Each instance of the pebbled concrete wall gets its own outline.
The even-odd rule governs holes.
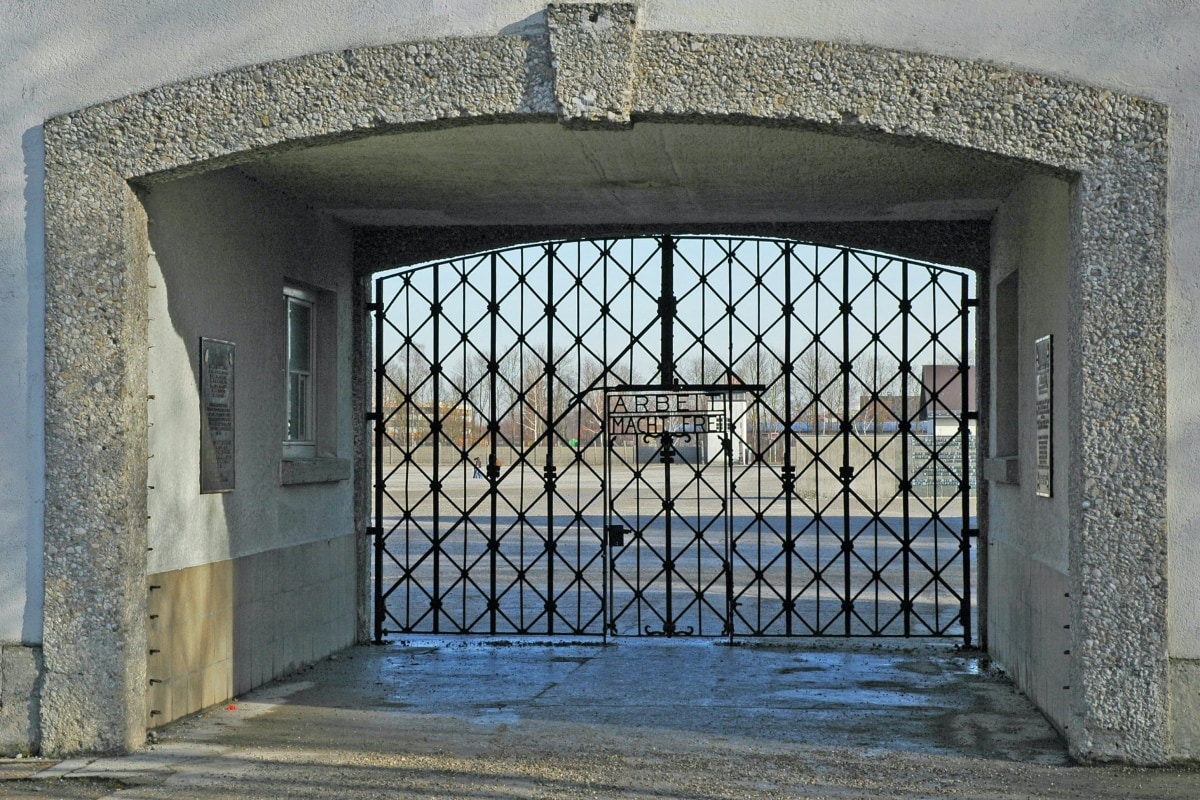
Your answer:
[[[553,98],[581,95],[569,79],[560,88],[555,76],[580,74],[598,50],[634,60],[638,83],[630,97],[629,117],[683,121],[724,118],[824,127],[832,133],[882,138],[909,137],[990,152],[1078,176],[1072,202],[1071,297],[1079,304],[1070,326],[1068,432],[1076,468],[1069,477],[1072,619],[1079,641],[1071,708],[1079,722],[1068,735],[1078,755],[1152,762],[1168,759],[1165,588],[1130,598],[1092,567],[1126,551],[1151,573],[1165,570],[1165,426],[1163,354],[1166,110],[1148,101],[971,62],[799,40],[642,32],[629,49],[623,27],[601,19],[635,19],[633,7],[618,4],[581,13],[578,7],[547,9],[554,35],[448,40],[294,60],[265,67],[270,83],[255,79],[261,70],[235,71],[57,118],[47,125],[48,167],[57,182],[51,199],[83,214],[112,215],[121,192],[87,185],[89,204],[79,203],[72,164],[95,161],[130,179],[149,180],[165,170],[200,170],[252,158],[255,149],[338,135],[352,136],[407,126],[554,114],[570,125],[611,124],[609,112],[597,120],[586,103],[564,105]],[[75,217],[51,204],[50,240],[65,253],[78,256],[81,236],[69,224]],[[104,676],[61,676],[48,666],[47,686],[81,702]],[[115,714],[99,714],[71,743],[110,738],[121,725]],[[66,546],[77,540],[78,521],[47,517],[47,539]],[[307,88],[336,85],[338,101],[315,115]],[[55,358],[48,361],[53,379],[67,382],[89,369]],[[91,454],[60,448],[54,455],[75,469],[87,469]],[[53,286],[66,285],[74,270],[68,257],[53,263]],[[120,498],[132,491],[132,483],[107,474],[105,491]],[[432,94],[418,78],[434,63],[445,71]],[[116,578],[88,577],[83,584],[106,596]],[[1137,373],[1111,371],[1114,360],[1131,358],[1145,368]],[[1137,334],[1117,343],[1108,333],[1118,319]],[[144,445],[109,444],[134,462]],[[1116,422],[1099,413],[1114,406],[1129,409],[1129,416]],[[47,627],[58,629],[63,608],[47,606]],[[1141,534],[1132,537],[1117,517],[1139,518]],[[60,730],[61,719],[43,714],[46,738]],[[67,575],[47,563],[47,585],[57,586]],[[126,675],[133,668],[114,653],[111,674]],[[48,331],[56,355],[65,331]],[[51,290],[51,308],[67,300]],[[51,494],[70,489],[51,480]],[[197,95],[213,100],[200,107],[191,100]],[[125,353],[137,339],[116,345]]]
[[[0,756],[26,756],[37,752],[40,746],[40,724],[39,715],[40,687],[42,671],[42,648],[14,645],[0,647]]]

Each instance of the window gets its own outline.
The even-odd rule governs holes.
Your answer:
[[[291,287],[285,289],[287,338],[286,347],[286,420],[285,453],[292,456],[311,457],[316,456],[314,348],[314,312],[316,301],[315,294]]]
[[[995,382],[993,395],[995,399],[994,457],[1010,457],[1019,455],[1019,349],[1020,345],[1019,326],[1019,275],[1015,271],[997,284],[995,298],[994,368]]]
[[[313,286],[286,285],[284,289],[284,321],[286,332],[283,369],[285,386],[284,431],[279,477],[282,486],[322,483],[349,480],[352,476],[351,461],[337,457],[339,433],[344,437],[350,432],[340,421],[349,403],[349,396],[338,396],[339,346],[345,344],[347,331],[338,327],[340,314],[337,293]]]

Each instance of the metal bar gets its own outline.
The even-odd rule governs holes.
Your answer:
[[[404,353],[405,365],[406,390],[403,395],[404,405],[404,422],[405,426],[404,439],[407,446],[403,455],[403,482],[404,506],[402,510],[405,527],[403,540],[404,546],[404,564],[408,567],[413,561],[411,556],[413,520],[409,503],[413,467],[412,446],[413,397],[408,390],[411,372],[411,344],[406,344]],[[406,336],[412,336],[412,299],[411,274],[405,274],[402,282],[403,292],[405,331]],[[410,575],[404,582],[405,618],[401,628],[406,631],[413,626],[413,583]]]
[[[644,589],[643,583],[642,558],[645,539],[641,537],[642,525],[641,511],[643,483],[636,472],[633,478],[636,527],[634,556],[635,584],[639,592]],[[640,633],[643,629],[643,612],[646,606],[644,593],[636,602],[635,631]],[[636,315],[634,290],[630,288],[630,312],[628,331],[633,332]],[[632,376],[634,368],[634,353],[630,352],[630,375]],[[634,459],[635,469],[638,462],[637,446],[635,441],[634,450]],[[661,242],[658,246],[659,268],[661,274]],[[661,327],[661,309],[659,309],[656,317]],[[631,244],[630,261],[634,261]],[[660,364],[659,382],[661,386],[662,381]]]
[[[763,467],[761,430],[762,418],[761,402],[755,401],[747,407],[748,423],[754,426],[746,431],[748,441],[744,443],[742,451],[751,459],[756,492],[758,499],[754,506],[755,565],[757,570],[762,570],[764,563],[763,534],[764,527],[763,510]],[[754,283],[755,301],[754,305],[756,334],[753,359],[754,374],[756,379],[762,378],[763,372],[761,335],[764,328],[762,308],[763,278],[760,247],[755,243]],[[764,571],[764,580],[757,580],[755,595],[756,610],[754,629],[760,633],[763,628],[763,604],[765,577]]]
[[[547,273],[547,297],[544,311],[547,330],[546,358],[547,362],[545,377],[547,382],[546,395],[547,426],[546,437],[546,461],[543,486],[547,503],[545,553],[547,576],[546,596],[547,634],[554,634],[555,600],[554,575],[556,540],[554,509],[555,481],[556,470],[554,462],[554,436],[551,427],[554,416],[554,389],[556,372],[554,342],[555,298],[554,294],[555,250],[551,243],[545,243],[545,257]]]
[[[527,357],[536,358],[528,344],[519,341],[517,351],[519,392],[518,405],[518,442],[509,465],[519,465],[516,470],[518,506],[518,518],[516,522],[517,540],[517,564],[525,566],[526,538],[528,518],[521,516],[528,510],[524,505],[526,476],[525,463],[528,457],[535,457],[536,441],[539,425],[546,421],[538,416],[536,396],[531,403],[528,395],[535,392],[534,384],[528,379]],[[526,316],[526,300],[529,293],[527,279],[526,249],[522,248],[519,252],[518,282],[520,287],[517,291],[518,309],[518,329],[524,336],[528,331]],[[526,633],[525,591],[527,582],[518,576],[515,582],[517,601],[517,633]],[[513,534],[511,527],[499,540],[494,552],[498,568],[500,542]],[[523,418],[527,412],[531,415],[530,425],[526,425]],[[493,594],[493,604],[499,606],[498,592]],[[526,441],[527,431],[531,441]]]
[[[732,477],[733,469],[733,451],[736,435],[736,424],[733,418],[734,376],[734,313],[725,309],[726,333],[726,350],[723,374],[724,382],[728,387],[728,396],[724,398],[727,426],[723,444],[723,459],[726,472],[729,476],[729,487],[725,498],[731,498],[736,485]],[[726,551],[725,568],[731,579],[732,573],[733,555],[737,550],[738,542],[733,540],[732,521],[728,512],[725,516],[726,540]],[[733,280],[734,260],[731,256],[731,242],[724,255],[726,283],[725,290],[726,304],[731,303],[734,296]],[[732,602],[729,611],[728,623],[731,629],[731,642],[734,610]],[[721,371],[715,369],[716,375],[721,375]],[[703,324],[699,330],[704,330]]]
[[[675,621],[673,609],[674,567],[675,557],[672,538],[672,522],[673,514],[671,506],[673,495],[671,476],[671,468],[673,457],[670,453],[673,448],[670,433],[664,432],[663,437],[664,468],[663,501],[664,539],[664,551],[666,558],[663,566],[666,584],[665,595],[665,619],[663,633],[671,636],[675,631]]]
[[[970,469],[971,465],[970,452],[969,401],[970,366],[968,356],[970,342],[968,324],[969,309],[974,305],[969,295],[969,278],[965,274],[960,277],[961,286],[960,325],[961,336],[959,369],[960,373],[960,441],[962,450],[961,461],[961,488],[962,520],[960,545],[962,552],[963,578],[963,591],[960,615],[963,631],[963,644],[968,647],[972,645],[970,543],[970,538],[967,533],[970,528],[970,496],[971,492]]]
[[[661,275],[659,307],[661,341],[660,350],[660,381],[663,389],[671,389],[676,382],[674,347],[674,319],[676,310],[674,291],[674,263],[675,245],[673,237],[666,235],[662,237],[661,252]]]
[[[441,505],[440,445],[441,433],[440,390],[441,355],[440,328],[441,304],[440,275],[442,270],[435,267],[433,273],[433,304],[430,310],[432,318],[432,345],[431,362],[433,403],[432,412],[432,466],[431,471],[433,475],[432,498],[433,568],[433,633],[440,632],[440,599],[441,595],[440,572],[442,544],[441,519],[440,509]]]
[[[809,383],[807,394],[812,410],[811,430],[812,440],[811,451],[816,452],[820,447],[819,415],[820,401],[818,377],[820,353],[816,331],[820,324],[821,293],[818,289],[818,274],[821,256],[819,247],[814,246],[809,255],[813,263],[807,268],[807,283],[812,292],[812,338],[806,342],[806,349],[811,348],[812,355],[811,374],[807,376]],[[822,553],[822,544],[821,528],[825,523],[822,512],[822,474],[816,474],[814,482],[814,560],[812,570],[816,586],[815,610],[816,632],[820,635],[825,629],[821,621],[822,602],[826,591]],[[825,467],[814,468],[815,473]]]
[[[383,581],[383,566],[385,551],[383,508],[384,496],[383,455],[386,422],[381,418],[376,423],[374,429],[374,525],[375,529],[374,556],[374,643],[379,644],[383,643],[385,610]],[[384,314],[382,308],[384,279],[380,278],[375,281],[375,301],[380,307],[374,314],[375,348],[375,378],[374,393],[375,411],[382,411],[385,366],[383,348]]]
[[[842,362],[840,366],[842,377],[842,411],[840,423],[842,440],[842,448],[843,552],[844,590],[843,599],[844,635],[851,636],[853,603],[852,598],[852,562],[851,555],[853,547],[850,530],[851,520],[851,502],[850,498],[853,470],[850,460],[849,391],[850,393],[849,344],[850,317],[849,250],[842,249],[842,303],[841,307],[842,335]]]
[[[613,589],[610,574],[613,560],[608,540],[609,532],[613,524],[611,494],[611,454],[612,442],[607,433],[609,429],[608,416],[608,396],[606,392],[603,396],[602,423],[604,432],[603,445],[603,495],[604,499],[603,514],[603,537],[601,543],[602,564],[604,569],[603,580],[603,592],[602,625],[604,642],[608,641],[610,630],[615,634],[615,621],[612,616],[613,612]]]
[[[868,400],[871,404],[869,461],[873,479],[873,503],[871,508],[874,555],[872,562],[880,577],[872,581],[875,601],[874,626],[882,632],[879,609],[880,601],[880,584],[891,587],[883,577],[883,570],[880,565],[880,533],[882,509],[880,501],[881,487],[879,464],[880,460],[878,410],[882,396],[879,360],[881,342],[877,340],[870,345],[870,372]],[[880,329],[880,257],[872,257],[871,282],[872,317],[871,329],[877,336]],[[866,423],[867,419],[864,415],[861,420]],[[860,405],[859,414],[863,411]]]
[[[659,300],[661,333],[660,374],[663,389],[670,389],[675,378],[674,345],[674,240],[669,235],[663,237],[660,264],[661,288]],[[664,431],[662,438],[662,449],[664,465],[663,508],[665,562],[663,568],[665,583],[665,619],[663,633],[670,636],[674,631],[673,598],[674,556],[672,538],[672,499],[671,469],[673,444],[669,433]]]
[[[909,274],[912,267],[908,262],[903,262],[901,272],[901,367],[901,423],[902,527],[902,607],[904,636],[911,636],[912,609],[911,582],[910,574],[912,546],[911,525],[911,510],[912,478],[910,446],[913,433],[911,427],[911,410],[909,406],[909,380],[911,373],[909,349],[909,332],[911,308],[909,293]]]
[[[941,391],[936,366],[939,360],[938,353],[940,342],[938,319],[938,281],[941,273],[932,273],[932,293],[933,299],[930,317],[932,332],[932,350],[931,388],[930,393],[932,410],[929,415],[929,431],[931,458],[933,469],[932,494],[933,501],[932,526],[934,572],[933,599],[933,617],[935,630],[941,629],[942,609],[942,595],[941,591],[942,558],[940,546],[942,519],[941,489],[939,477],[944,468],[938,448],[937,423],[938,408],[942,405]]]
[[[607,544],[607,532],[612,524],[611,439],[608,434],[608,397],[607,392],[611,368],[608,350],[609,332],[612,316],[610,307],[608,251],[606,247],[601,253],[602,271],[601,303],[604,309],[601,324],[602,339],[601,344],[603,377],[602,384],[605,391],[602,402],[601,416],[603,451],[603,477],[600,491],[603,498],[603,529],[605,538],[601,542],[603,573],[602,622],[603,638],[607,644],[610,631],[615,633],[614,627],[611,571],[613,567],[613,559]]]
[[[793,572],[795,553],[795,538],[793,528],[793,496],[795,492],[795,466],[793,462],[792,397],[794,363],[792,349],[792,321],[794,317],[791,267],[792,243],[785,243],[783,255],[784,271],[784,358],[784,409],[783,488],[785,508],[785,598],[784,602],[785,622],[785,635],[793,636],[796,597],[793,588]]]
[[[488,460],[489,500],[489,515],[490,527],[488,532],[489,566],[489,588],[488,603],[489,633],[497,633],[497,552],[499,544],[497,534],[498,521],[499,463],[499,408],[497,388],[499,367],[498,348],[498,318],[500,312],[497,293],[498,271],[498,254],[494,252],[490,254],[489,274],[490,406],[490,444]]]
[[[661,384],[653,384],[619,384],[607,387],[609,391],[618,392],[634,392],[643,391],[660,392],[665,391],[689,393],[700,393],[713,395],[743,393],[760,394],[766,391],[766,386],[762,384],[750,384],[733,386],[728,383],[720,384],[698,383],[681,383],[664,388]]]
[[[733,496],[735,483],[733,479],[733,451],[736,427],[732,412],[734,381],[733,366],[733,334],[734,324],[733,313],[725,312],[727,332],[726,382],[729,386],[729,394],[724,400],[726,422],[722,458],[724,469],[724,503],[730,503]],[[729,639],[732,644],[736,617],[736,606],[733,596],[733,561],[737,546],[734,536],[732,516],[726,506],[724,516],[724,569],[726,574],[727,596],[726,626],[729,631]],[[728,253],[725,257],[727,281],[726,299],[731,303],[733,296],[733,260]],[[703,320],[700,329],[705,330]]]

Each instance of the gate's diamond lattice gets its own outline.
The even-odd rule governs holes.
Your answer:
[[[665,236],[629,239],[542,243],[399,270],[377,278],[375,293],[375,637],[401,632],[568,635],[875,636],[971,636],[971,498],[973,394],[969,356],[975,303],[968,273],[862,251],[779,240]]]

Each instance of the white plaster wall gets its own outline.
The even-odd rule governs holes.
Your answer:
[[[171,81],[292,55],[417,38],[510,32],[535,24],[544,4],[541,0],[276,0],[270,4],[220,0],[55,0],[6,0],[0,14],[0,254],[0,406],[9,412],[0,423],[0,553],[0,641],[40,640],[42,473],[42,175],[40,123],[47,117]],[[864,43],[993,61],[1147,96],[1172,106],[1170,214],[1173,258],[1169,280],[1169,501],[1172,656],[1200,659],[1200,494],[1192,486],[1200,465],[1200,362],[1185,345],[1200,337],[1200,3],[1068,0],[1055,3],[965,0],[929,3],[924,0],[741,0],[643,0],[643,18],[648,28],[792,36]]]
[[[988,546],[989,650],[1020,686],[1059,727],[1069,726],[1069,694],[1062,688],[1069,684],[1070,608],[1068,597],[1069,535],[1068,481],[1073,466],[1068,456],[1070,394],[1068,380],[1070,187],[1062,180],[1031,175],[1005,202],[993,222],[992,287],[1015,271],[1019,282],[1016,331],[1016,411],[1019,484],[991,483],[989,498]],[[1035,495],[1036,455],[1034,341],[1045,335],[1053,335],[1052,390],[1052,498]],[[1015,332],[993,313],[993,342],[1001,341]],[[990,430],[995,441],[1000,422],[995,407]],[[1013,376],[998,374],[992,378],[996,387]],[[988,455],[1013,455],[999,452],[994,440]]]
[[[280,486],[279,474],[284,430],[284,283],[295,280],[337,293],[338,374],[318,374],[317,380],[336,383],[337,421],[334,439],[338,457],[350,458],[353,445],[350,412],[350,251],[348,235],[340,227],[228,170],[159,186],[145,194],[153,256],[149,268],[150,297],[149,440],[148,541],[151,548],[146,572],[153,574],[344,535],[352,532],[352,483],[348,480],[320,484]],[[227,493],[199,494],[200,407],[197,365],[200,336],[235,342],[235,404],[236,490]]]
[[[1069,509],[1066,502],[1071,463],[1068,457],[1069,348],[1068,333],[1071,305],[1069,295],[1069,186],[1065,181],[1043,176],[1028,176],[1006,201],[993,220],[992,286],[1017,271],[1019,288],[1017,415],[1020,486],[994,485],[989,501],[992,527],[1029,556],[1064,574],[1068,571],[1068,539]],[[1034,341],[1044,335],[1053,335],[1053,451],[1052,498],[1035,496],[1036,455]],[[995,436],[996,422],[990,427]]]

